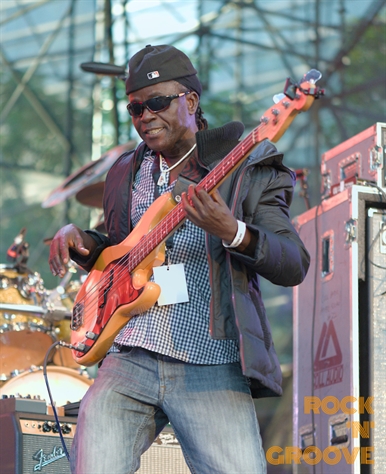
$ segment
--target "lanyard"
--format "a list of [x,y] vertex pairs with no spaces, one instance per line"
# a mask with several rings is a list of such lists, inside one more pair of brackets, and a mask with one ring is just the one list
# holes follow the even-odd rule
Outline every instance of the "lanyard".
[[[160,162],[158,153],[153,161],[153,162],[151,170],[152,176],[155,184],[154,189],[154,200],[156,200],[160,195],[157,183],[161,173],[160,166]],[[165,243],[166,247],[167,258],[173,247],[173,233],[166,241]]]

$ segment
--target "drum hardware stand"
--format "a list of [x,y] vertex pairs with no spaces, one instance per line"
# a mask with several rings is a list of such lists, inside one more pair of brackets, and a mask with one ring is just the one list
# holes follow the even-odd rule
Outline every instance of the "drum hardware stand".
[[[33,275],[33,272],[27,267],[27,263],[29,256],[29,244],[24,240],[26,232],[26,228],[22,228],[19,233],[14,239],[13,244],[8,248],[6,256],[8,261],[12,262],[14,267],[15,271],[20,274],[25,273]],[[38,305],[38,299],[36,293],[37,288],[30,288],[30,292],[29,296],[33,299],[35,305]]]
[[[10,261],[16,261],[20,255],[21,255],[25,252],[24,251],[28,249],[28,244],[26,245],[21,245],[23,244],[27,244],[24,242],[24,238],[26,233],[26,228],[22,228],[18,235],[14,238],[14,241],[7,251],[7,259]],[[28,255],[27,253],[27,257],[28,259]]]
[[57,300],[61,300],[65,293],[65,289],[71,279],[73,274],[76,273],[76,269],[74,265],[69,265],[67,271],[65,275],[62,279],[57,287],[49,293],[44,304],[47,314],[52,315],[58,314],[60,316],[59,320],[63,319],[63,315],[67,313],[65,306],[60,307],[56,304]]
[[13,243],[7,251],[7,260],[15,263],[15,269],[21,272],[28,270],[26,264],[28,260],[29,256],[29,245],[24,239],[26,232],[26,228],[22,228],[18,235],[15,238]]
[[[45,305],[49,311],[55,312],[56,306],[55,301],[59,299],[61,300],[63,296],[67,291],[65,290],[73,275],[77,271],[75,265],[70,263],[67,267],[67,272],[61,280],[59,284],[48,296]],[[69,349],[75,348],[70,344],[69,344],[64,341],[58,340],[56,342],[58,346],[62,347],[71,348]],[[65,365],[62,357],[61,352],[59,352],[60,360],[63,366]]]

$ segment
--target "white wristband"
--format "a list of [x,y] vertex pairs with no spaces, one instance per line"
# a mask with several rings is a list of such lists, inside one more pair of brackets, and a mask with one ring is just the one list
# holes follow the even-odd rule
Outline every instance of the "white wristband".
[[238,228],[235,236],[233,240],[229,245],[222,241],[224,247],[229,248],[235,248],[239,246],[243,240],[246,232],[246,225],[243,221],[237,220]]

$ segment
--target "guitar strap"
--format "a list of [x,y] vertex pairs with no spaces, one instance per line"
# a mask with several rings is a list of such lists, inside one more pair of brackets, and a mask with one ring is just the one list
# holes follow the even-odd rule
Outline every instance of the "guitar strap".
[[240,137],[244,130],[244,125],[239,122],[231,122],[221,127],[214,129],[203,130],[196,133],[197,152],[198,158],[189,159],[179,176],[172,192],[174,198],[178,201],[177,196],[181,196],[182,192],[186,192],[190,184],[198,184],[218,162],[226,156],[239,142]]
[[185,165],[178,177],[175,185],[172,191],[173,196],[178,202],[178,198],[176,199],[177,196],[181,196],[182,192],[187,192],[189,185],[193,184],[197,184],[205,177],[208,172],[208,170],[204,168],[200,165],[195,157],[191,157]]
[[[199,159],[194,156],[187,161],[183,169],[179,175],[172,191],[173,198],[178,202],[182,193],[187,191],[190,184],[198,184],[208,173],[211,168],[234,148],[239,142],[240,137],[244,130],[243,124],[239,122],[230,122],[222,127],[215,129],[201,131],[196,133],[197,148]],[[154,199],[158,198],[159,195],[157,183],[161,172],[160,168],[159,159],[154,159],[152,167],[152,174],[155,184]],[[166,250],[171,249],[173,245],[173,234],[166,240]]]
[[[187,192],[189,185],[199,183],[208,172],[208,170],[202,168],[194,157],[188,160],[179,176],[178,177],[172,192],[173,197],[180,196],[183,192]],[[160,168],[159,159],[154,159],[151,171],[153,179],[155,183],[154,194],[154,199],[157,199],[160,195],[158,189],[157,183],[161,172]],[[173,239],[174,233],[166,241],[166,250],[169,251],[173,248]]]

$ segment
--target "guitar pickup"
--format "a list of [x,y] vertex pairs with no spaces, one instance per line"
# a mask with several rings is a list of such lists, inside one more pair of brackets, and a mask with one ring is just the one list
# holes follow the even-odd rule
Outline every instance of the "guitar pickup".
[[73,330],[78,330],[83,324],[84,305],[80,303],[77,303],[74,307],[73,309],[70,327],[72,331]]

